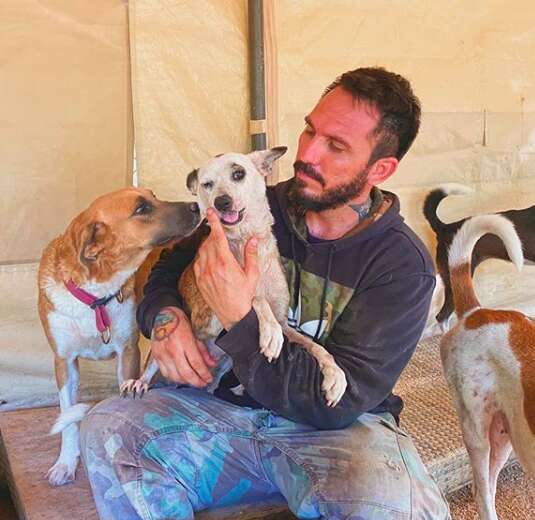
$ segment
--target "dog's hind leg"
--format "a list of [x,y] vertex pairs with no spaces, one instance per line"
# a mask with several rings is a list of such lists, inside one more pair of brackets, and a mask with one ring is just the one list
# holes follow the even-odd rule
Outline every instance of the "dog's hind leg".
[[480,520],[498,520],[495,508],[495,495],[491,480],[490,469],[494,464],[491,459],[490,424],[492,418],[478,410],[472,410],[468,407],[466,402],[455,399],[457,403],[457,408],[464,441],[470,460],[473,476],[473,494],[478,510]]
[[[76,423],[68,426],[62,431],[61,446],[60,454],[56,462],[48,471],[47,476],[50,484],[54,486],[62,485],[75,480],[75,474],[79,459],[80,454],[79,443],[79,433],[78,426]],[[56,355],[55,360],[55,369],[57,385],[60,390],[59,395],[60,406],[61,412],[65,412],[69,408],[76,404],[78,399],[79,379],[79,375],[78,360],[68,361]]]
[[436,317],[436,319],[439,324],[441,328],[443,333],[447,332],[449,329],[449,325],[451,316],[454,311],[453,292],[452,294],[451,283],[448,272],[446,278],[441,271],[440,273],[444,286],[444,302],[439,312]]
[[495,496],[498,476],[501,470],[507,461],[512,450],[512,447],[508,431],[507,421],[503,412],[497,412],[493,416],[489,432],[489,436],[491,452],[490,451],[489,482],[491,492],[493,497]]

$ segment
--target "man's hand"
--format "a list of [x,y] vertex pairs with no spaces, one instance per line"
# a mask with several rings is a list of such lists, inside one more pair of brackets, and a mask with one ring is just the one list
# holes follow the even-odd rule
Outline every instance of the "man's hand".
[[259,274],[257,262],[257,238],[252,238],[246,243],[244,254],[244,267],[242,268],[231,251],[221,222],[213,209],[209,208],[207,212],[207,219],[211,229],[210,234],[200,247],[193,267],[197,285],[205,301],[214,312],[225,329],[229,330],[234,324],[242,319],[251,309],[257,286]]
[[203,387],[212,382],[213,378],[209,370],[217,364],[208,352],[205,345],[194,337],[189,321],[184,312],[175,307],[164,307],[156,317],[151,336],[151,348],[154,356],[164,377],[178,383],[188,384],[195,387]]

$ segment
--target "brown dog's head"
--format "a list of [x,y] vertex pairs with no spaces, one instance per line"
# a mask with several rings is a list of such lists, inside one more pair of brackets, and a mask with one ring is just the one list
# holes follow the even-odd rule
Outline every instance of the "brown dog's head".
[[150,190],[139,188],[126,188],[99,197],[82,213],[71,222],[67,232],[80,264],[88,270],[91,277],[101,281],[119,271],[137,269],[151,250],[172,240],[189,235],[200,222],[200,212],[196,203],[184,202],[169,202],[158,200]]

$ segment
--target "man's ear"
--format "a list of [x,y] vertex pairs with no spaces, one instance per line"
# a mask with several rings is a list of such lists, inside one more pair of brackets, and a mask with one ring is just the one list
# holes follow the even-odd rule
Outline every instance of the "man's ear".
[[86,225],[82,230],[80,251],[79,256],[81,263],[88,267],[92,262],[96,261],[99,255],[105,247],[104,239],[108,231],[108,226],[102,222],[93,222]]
[[186,183],[187,187],[193,195],[197,195],[198,181],[198,169],[195,169],[188,174]]
[[380,184],[386,181],[390,176],[394,174],[397,169],[399,162],[398,158],[392,157],[384,157],[379,159],[374,163],[373,163],[367,176],[367,181],[370,185],[375,186]]
[[272,168],[274,161],[281,157],[287,151],[287,147],[283,146],[279,146],[266,150],[252,152],[248,154],[249,157],[258,170],[262,173],[262,175],[266,176],[272,173]]

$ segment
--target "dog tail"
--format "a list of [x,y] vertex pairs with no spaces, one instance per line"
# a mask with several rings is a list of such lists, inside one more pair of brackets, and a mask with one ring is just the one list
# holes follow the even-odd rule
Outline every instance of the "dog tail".
[[460,318],[473,309],[480,306],[479,302],[475,293],[471,273],[471,261],[473,249],[480,238],[489,233],[498,236],[503,242],[511,260],[520,272],[523,265],[523,257],[522,244],[512,222],[508,219],[500,215],[483,215],[467,219],[455,235],[449,250],[449,266],[451,283],[456,314]]
[[56,420],[50,431],[51,435],[59,433],[72,424],[81,421],[85,416],[90,408],[92,408],[92,405],[80,403],[70,407],[63,411]]
[[441,201],[449,195],[460,195],[472,193],[473,189],[465,185],[453,183],[447,183],[440,186],[428,193],[423,206],[423,212],[425,217],[433,230],[437,235],[446,225],[437,217],[437,209]]

